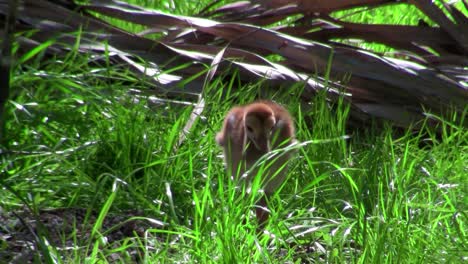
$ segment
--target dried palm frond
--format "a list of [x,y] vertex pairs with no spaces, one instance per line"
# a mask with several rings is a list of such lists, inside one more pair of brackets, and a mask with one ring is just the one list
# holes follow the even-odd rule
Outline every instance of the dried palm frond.
[[[297,82],[305,83],[302,99],[307,100],[319,90],[326,90],[332,100],[336,100],[340,94],[352,105],[351,118],[362,121],[375,117],[393,121],[397,126],[406,127],[423,118],[427,110],[443,115],[448,111],[465,112],[468,95],[468,18],[460,11],[446,3],[439,7],[428,1],[409,1],[405,4],[415,6],[428,16],[438,27],[423,25],[382,25],[351,23],[331,17],[332,12],[353,7],[366,7],[373,8],[398,2],[389,0],[319,1],[278,0],[274,1],[242,1],[203,11],[199,17],[173,15],[112,0],[94,0],[82,5],[69,1],[24,0],[18,13],[17,30],[36,30],[34,34],[17,38],[22,50],[28,50],[50,39],[57,40],[47,49],[50,54],[66,53],[69,47],[76,43],[79,31],[80,51],[101,54],[108,48],[113,62],[126,64],[136,72],[149,76],[157,92],[173,97],[201,93],[204,81],[197,78],[183,89],[178,84],[186,77],[205,70],[198,62],[210,65],[218,54],[223,54],[223,60],[218,58],[217,73],[211,70],[210,74],[223,74],[237,68],[243,81],[253,81],[264,79],[270,83],[269,87],[284,87]],[[393,58],[335,41],[354,38],[384,44],[394,49]],[[138,34],[130,33],[109,24],[94,14],[104,15],[144,26],[146,30]],[[0,0],[0,14],[5,15],[8,9],[8,1]],[[169,75],[164,70],[182,64],[188,65]],[[281,21],[290,16],[301,17],[286,25]],[[270,55],[281,55],[281,60],[274,62],[265,59]],[[136,62],[135,55],[145,60],[146,65]],[[162,36],[154,40],[149,37],[155,32]],[[324,76],[331,79],[325,82]]]

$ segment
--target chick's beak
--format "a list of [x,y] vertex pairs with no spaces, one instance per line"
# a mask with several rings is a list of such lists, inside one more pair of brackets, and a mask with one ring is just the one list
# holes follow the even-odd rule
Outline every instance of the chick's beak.
[[255,147],[259,150],[263,152],[269,152],[270,150],[270,146],[269,141],[267,137],[259,137],[254,141]]

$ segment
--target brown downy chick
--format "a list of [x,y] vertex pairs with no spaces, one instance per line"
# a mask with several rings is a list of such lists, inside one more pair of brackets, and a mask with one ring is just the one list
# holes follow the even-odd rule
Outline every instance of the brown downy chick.
[[[241,176],[248,170],[264,155],[277,148],[282,148],[292,144],[295,140],[295,132],[293,122],[291,117],[287,110],[273,101],[259,101],[243,106],[232,108],[226,116],[222,130],[217,134],[216,139],[217,143],[224,148],[224,156],[227,168],[228,174],[235,177]],[[264,189],[266,196],[272,195],[285,179],[287,171],[286,164],[292,155],[291,151],[284,153],[280,153],[272,158],[272,163],[270,167],[263,172],[262,179]],[[268,213],[261,208],[257,208],[257,217],[262,225],[268,218]],[[256,170],[252,170],[247,176],[247,180],[252,180],[252,177],[258,174]],[[266,202],[263,197],[257,206],[266,207]]]

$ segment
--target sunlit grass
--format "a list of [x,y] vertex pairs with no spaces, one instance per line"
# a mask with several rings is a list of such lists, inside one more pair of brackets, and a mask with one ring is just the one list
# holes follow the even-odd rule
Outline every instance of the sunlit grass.
[[[90,223],[88,240],[75,242],[86,247],[71,253],[49,249],[51,257],[63,255],[69,261],[108,259],[116,251],[124,261],[128,247],[140,249],[144,261],[253,262],[318,261],[372,263],[392,262],[461,261],[466,255],[466,172],[468,131],[447,119],[440,127],[440,136],[427,126],[418,133],[411,132],[399,133],[389,125],[379,130],[354,132],[348,140],[345,136],[348,107],[343,102],[331,107],[320,94],[308,105],[300,105],[293,90],[286,94],[275,93],[273,99],[285,105],[295,117],[299,141],[312,141],[301,147],[291,166],[291,172],[281,191],[271,199],[272,217],[265,234],[257,234],[256,223],[252,210],[258,195],[248,194],[225,176],[219,147],[213,141],[224,114],[233,104],[249,102],[262,93],[264,98],[272,96],[258,90],[259,86],[245,87],[240,92],[232,87],[236,82],[216,80],[217,85],[206,89],[207,108],[182,144],[177,145],[181,131],[191,111],[190,107],[167,104],[150,109],[143,98],[136,102],[127,94],[125,81],[110,84],[104,79],[88,77],[78,78],[73,74],[59,74],[53,66],[43,69],[40,80],[33,68],[14,79],[13,86],[17,92],[9,106],[10,154],[2,158],[3,182],[22,197],[24,202],[7,190],[1,193],[2,209],[17,210],[25,201],[33,208],[87,208],[98,213],[96,221]],[[163,222],[165,227],[148,229],[145,237],[127,241],[127,247],[103,243],[106,231],[101,224],[110,212],[120,212],[128,209],[138,209],[144,216]],[[217,92],[220,85],[231,92],[226,100]],[[77,72],[74,61],[67,61],[71,72]]]

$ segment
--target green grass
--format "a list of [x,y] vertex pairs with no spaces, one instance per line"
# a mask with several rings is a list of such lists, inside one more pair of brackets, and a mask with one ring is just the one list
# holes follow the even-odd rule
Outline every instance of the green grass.
[[[7,108],[8,153],[0,156],[1,183],[0,212],[18,211],[26,205],[36,214],[45,208],[84,208],[86,212],[82,222],[70,222],[71,232],[63,232],[55,245],[52,230],[39,226],[38,240],[44,261],[70,263],[130,263],[135,250],[143,263],[299,263],[318,262],[341,263],[462,263],[468,260],[467,236],[468,186],[468,132],[462,125],[462,118],[441,120],[440,135],[425,125],[419,132],[401,131],[386,123],[381,129],[373,128],[350,132],[346,130],[349,107],[341,102],[329,106],[320,93],[309,105],[300,105],[298,95],[302,85],[289,88],[288,93],[261,91],[261,83],[244,86],[239,93],[237,79],[215,79],[205,90],[206,108],[181,145],[177,143],[192,109],[185,105],[166,102],[150,106],[145,97],[136,98],[127,94],[128,88],[147,89],[144,83],[131,73],[118,68],[89,66],[86,57],[72,52],[63,60],[45,61],[37,59],[15,70],[12,85],[12,96]],[[304,143],[290,165],[290,175],[280,191],[269,202],[273,215],[263,234],[258,234],[253,211],[255,203],[261,196],[256,192],[248,193],[225,175],[220,150],[214,139],[225,113],[234,105],[250,102],[256,97],[271,98],[285,105],[295,118],[298,139]],[[105,242],[117,226],[110,227],[104,223],[117,215],[124,215],[121,224],[137,218],[146,223],[156,223],[139,236],[132,234],[118,241]],[[7,241],[0,240],[0,251],[7,250]],[[229,92],[222,97],[219,87]],[[10,228],[1,225],[0,234]]]
[[[359,7],[348,10],[335,12],[331,16],[344,21],[350,22],[367,24],[400,25],[410,25],[415,26],[422,22],[424,22],[431,26],[438,27],[435,23],[415,6],[404,3],[394,3],[382,6],[375,8]],[[393,56],[392,52],[396,51],[392,47],[379,43],[369,43],[359,39],[335,39],[336,41],[380,53],[389,56]],[[468,15],[468,11],[463,5],[462,1],[451,1],[451,4],[465,15]],[[432,1],[439,6],[441,6],[441,2],[449,3],[450,1],[442,0]]]
[[[304,142],[313,140],[301,148],[291,165],[291,172],[283,188],[270,202],[273,209],[271,223],[265,228],[274,236],[256,234],[256,223],[251,211],[258,196],[246,194],[225,176],[219,148],[213,140],[225,113],[233,104],[249,102],[258,94],[258,86],[244,87],[242,94],[233,91],[223,100],[216,88],[222,85],[229,90],[236,82],[218,83],[206,90],[207,107],[180,147],[176,143],[192,108],[167,104],[151,109],[143,102],[135,103],[125,92],[133,78],[128,72],[128,83],[76,75],[77,71],[89,71],[80,62],[80,56],[73,56],[73,60],[65,61],[68,67],[65,72],[53,65],[45,65],[40,79],[33,68],[23,68],[13,81],[14,96],[8,107],[10,117],[8,124],[10,149],[32,152],[29,154],[10,154],[2,157],[2,183],[16,192],[6,190],[0,193],[1,206],[5,211],[16,210],[25,203],[36,210],[46,208],[87,208],[98,213],[88,231],[91,235],[88,240],[75,242],[88,248],[64,251],[49,247],[50,254],[56,254],[66,262],[109,260],[111,253],[117,252],[124,263],[127,247],[138,248],[144,253],[143,260],[150,262],[256,262],[317,261],[367,263],[401,262],[422,263],[462,262],[466,257],[467,168],[468,156],[468,131],[448,120],[444,121],[440,138],[427,126],[419,133],[406,132],[398,136],[389,124],[382,130],[354,132],[350,140],[344,139],[348,107],[341,103],[331,109],[319,94],[309,107],[301,107],[294,95],[275,93],[274,99],[286,105],[296,119],[298,139]],[[107,231],[101,225],[110,212],[118,213],[130,209],[138,209],[146,217],[164,222],[165,227],[148,229],[146,238],[127,241],[128,246],[100,242]],[[111,75],[120,75],[112,69],[99,69]]]

